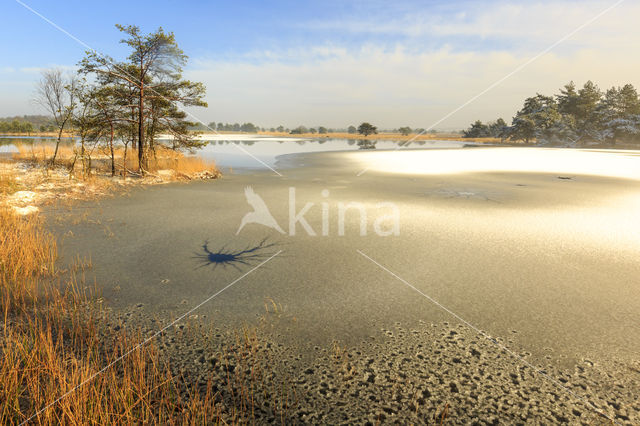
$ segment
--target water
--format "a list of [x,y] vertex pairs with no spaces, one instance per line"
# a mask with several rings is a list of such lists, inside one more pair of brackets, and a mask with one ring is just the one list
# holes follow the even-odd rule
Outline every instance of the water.
[[[213,159],[221,169],[230,168],[240,171],[244,169],[248,170],[263,169],[274,166],[278,156],[290,154],[319,152],[342,151],[355,151],[364,150],[371,151],[381,149],[398,149],[403,142],[380,140],[354,140],[325,138],[321,139],[271,138],[256,136],[234,135],[216,135],[213,139],[207,135],[208,145],[199,151],[198,155],[206,159]],[[412,142],[410,146],[423,149],[436,148],[460,148],[467,144],[466,142],[454,141],[435,141],[420,141]],[[229,136],[240,136],[235,138]]]
[[[327,139],[314,139],[284,138],[264,137],[256,135],[203,135],[199,138],[209,143],[195,154],[215,162],[221,170],[232,169],[236,172],[266,169],[275,165],[278,156],[288,154],[335,151],[353,151],[364,150],[371,151],[379,149],[396,149],[404,143],[400,142],[371,139],[367,140]],[[17,146],[26,144],[34,148],[42,144],[54,144],[55,138],[49,137],[6,137],[0,136],[0,153],[8,153],[17,152]],[[409,146],[422,149],[443,148],[460,148],[470,143],[458,141],[418,141],[412,142]],[[71,144],[75,140],[70,138],[63,143]]]

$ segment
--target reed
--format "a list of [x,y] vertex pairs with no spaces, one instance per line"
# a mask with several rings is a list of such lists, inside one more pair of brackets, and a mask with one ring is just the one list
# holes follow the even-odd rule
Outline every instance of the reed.
[[226,380],[211,374],[204,385],[196,384],[172,370],[167,357],[163,356],[156,341],[145,342],[142,331],[116,330],[105,326],[108,321],[108,311],[104,309],[95,286],[85,282],[85,272],[92,267],[91,260],[78,258],[66,269],[56,269],[57,244],[40,217],[32,216],[27,219],[15,216],[7,210],[0,210],[0,303],[4,316],[0,347],[0,424],[20,424],[24,422],[41,425],[74,424],[180,424],[239,423],[256,422],[255,406],[264,407],[263,401],[270,401],[272,411],[281,422],[286,422],[289,411],[297,402],[296,393],[287,381],[274,382],[261,353],[262,346],[255,329],[246,327],[238,331],[216,365],[225,367]]
[[[70,174],[76,177],[88,178],[96,175],[103,176],[111,172],[111,151],[105,147],[88,148],[85,157],[81,156],[78,147],[67,143],[59,146],[56,163],[66,168]],[[149,172],[153,173],[164,170],[173,172],[162,177],[182,178],[206,172],[214,176],[219,174],[215,162],[195,156],[187,156],[180,152],[158,146],[149,161]],[[17,142],[16,147],[19,151],[13,155],[14,161],[25,162],[37,166],[48,167],[56,145],[44,143],[37,145]],[[114,150],[114,161],[117,175],[124,176],[139,173],[137,150],[132,148],[126,149],[122,146],[116,146]],[[82,171],[82,176],[78,173]]]

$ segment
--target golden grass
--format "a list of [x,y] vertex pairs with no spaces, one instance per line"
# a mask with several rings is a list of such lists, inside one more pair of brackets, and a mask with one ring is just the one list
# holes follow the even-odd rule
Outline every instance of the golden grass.
[[174,374],[155,341],[145,342],[141,331],[118,331],[102,326],[108,316],[94,290],[84,280],[85,270],[91,267],[91,261],[79,258],[66,270],[55,270],[57,247],[55,239],[46,229],[43,220],[37,216],[26,218],[15,216],[5,209],[0,209],[0,302],[4,320],[0,343],[0,424],[19,424],[26,422],[42,425],[73,424],[163,424],[256,423],[255,408],[259,401],[268,402],[273,413],[285,424],[290,407],[297,405],[298,396],[288,382],[275,382],[260,355],[261,346],[255,328],[244,328],[237,333],[226,354],[220,354],[217,364],[225,366],[226,379],[215,384],[210,376],[205,385],[192,383]]
[[[206,392],[192,392],[188,401],[181,398],[179,384],[161,360],[155,346],[151,344],[136,348],[142,338],[138,335],[130,336],[123,331],[106,336],[98,325],[100,311],[91,301],[91,293],[80,289],[85,287],[75,276],[90,264],[80,261],[69,271],[69,279],[62,288],[37,278],[52,277],[60,271],[55,271],[56,242],[38,217],[20,218],[3,209],[0,213],[0,279],[4,325],[0,341],[0,424],[19,424],[25,421],[43,425],[70,424],[196,423],[215,421],[219,414],[210,383]],[[121,356],[128,353],[122,361],[108,367]]]
[[156,157],[150,163],[150,171],[166,170],[170,170],[179,175],[181,174],[189,176],[192,175],[205,172],[218,173],[216,165],[214,161],[208,160],[195,156],[186,156],[181,153],[166,149],[161,149]]
[[[155,155],[151,155],[148,171],[152,173],[162,170],[170,170],[176,178],[188,178],[196,174],[208,173],[212,176],[217,176],[219,172],[214,162],[195,156],[186,156],[179,152],[159,146],[156,150]],[[23,144],[17,143],[16,146],[19,152],[13,155],[14,160],[32,163],[38,165],[47,165],[53,155],[55,148],[55,144],[40,144],[36,146],[32,144]],[[138,165],[137,150],[129,148],[126,153],[123,147],[118,147],[113,150],[117,174],[124,176],[132,173],[137,174],[139,170]],[[111,155],[109,150],[103,147],[94,149],[90,154],[91,171],[82,175],[85,178],[98,174],[108,174],[111,170]],[[77,175],[82,166],[81,160],[78,155],[77,149],[68,144],[60,144],[58,151],[56,163],[67,168],[71,174]]]
[[14,193],[19,190],[19,184],[15,178],[15,177],[8,173],[0,172],[0,195],[10,195]]
[[15,215],[8,209],[0,208],[0,289],[2,297],[2,307],[8,311],[18,303],[22,306],[28,299],[37,297],[35,279],[39,275],[53,272],[57,250],[56,243],[52,235],[43,231],[41,220],[36,216],[27,219]]
[[[50,160],[53,155],[56,145],[47,143],[38,144],[22,143],[18,142],[14,144],[19,151],[13,155],[13,159],[21,161],[28,161],[40,163],[44,163],[49,160]],[[61,159],[68,159],[73,158],[74,154],[73,147],[68,144],[60,144],[58,151],[58,157]]]

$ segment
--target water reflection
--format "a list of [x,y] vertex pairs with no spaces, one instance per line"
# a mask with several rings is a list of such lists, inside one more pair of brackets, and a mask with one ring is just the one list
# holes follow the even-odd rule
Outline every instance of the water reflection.
[[[275,166],[276,158],[281,155],[312,152],[345,151],[384,149],[398,149],[399,142],[386,140],[364,139],[358,141],[354,140],[326,138],[318,139],[280,138],[262,137],[258,135],[229,135],[202,135],[201,138],[209,143],[196,153],[207,160],[214,160],[219,167],[226,168],[231,168],[235,171],[258,169],[265,169],[264,163],[271,167]],[[3,151],[14,151],[23,147],[31,151],[38,146],[55,143],[55,137],[0,137],[0,146],[4,146]],[[415,143],[431,148],[461,148],[466,142],[452,141],[422,141],[420,142],[411,142],[411,146]],[[66,144],[73,144],[75,139],[67,138],[61,143]]]
[[[393,150],[398,148],[399,142],[395,141],[370,139],[362,140],[325,138],[312,140],[289,138],[269,138],[244,136],[253,143],[245,147],[246,152],[231,144],[226,143],[221,145],[221,139],[228,135],[219,135],[216,139],[199,151],[198,155],[208,159],[214,160],[220,168],[231,167],[235,171],[267,168],[256,159],[258,159],[271,167],[275,166],[276,158],[281,155],[316,152],[345,151],[384,149]],[[424,141],[421,145],[425,148],[461,148],[468,143],[459,141]]]
[[[375,149],[376,147],[376,141],[373,141],[365,139],[362,139],[357,141],[357,146],[358,144],[359,149],[363,150],[366,149]],[[402,146],[402,143],[399,143],[400,146]]]

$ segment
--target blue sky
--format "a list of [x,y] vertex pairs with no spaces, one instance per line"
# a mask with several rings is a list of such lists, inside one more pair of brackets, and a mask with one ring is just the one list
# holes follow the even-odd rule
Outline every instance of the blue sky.
[[[160,26],[175,33],[179,44],[191,59],[185,71],[188,77],[204,81],[208,88],[210,108],[193,111],[204,121],[252,121],[265,126],[307,124],[339,127],[367,118],[389,128],[404,125],[427,127],[568,33],[612,5],[615,1],[552,1],[526,2],[486,1],[405,1],[239,2],[181,1],[113,1],[109,2],[21,0],[35,10],[100,52],[121,58],[125,52],[114,24],[134,24],[149,32]],[[581,84],[589,77],[604,86],[635,82],[639,61],[628,53],[640,40],[633,17],[638,15],[638,5],[628,1],[610,11],[503,84],[436,127],[460,128],[473,119],[510,118],[525,95],[554,90],[572,79]],[[40,68],[56,66],[71,69],[82,56],[85,48],[13,0],[4,0],[0,6],[2,14],[0,54],[0,116],[38,112],[30,101]]]
[[[115,23],[139,25],[146,32],[152,31],[161,26],[177,35],[181,46],[191,57],[232,58],[247,52],[272,49],[284,49],[326,44],[355,47],[365,43],[383,44],[389,46],[411,39],[416,50],[445,43],[473,44],[476,49],[495,47],[497,43],[506,43],[498,38],[481,40],[474,36],[463,37],[439,36],[410,37],[402,33],[354,31],[332,27],[332,23],[357,21],[362,16],[364,26],[368,20],[384,20],[391,17],[402,18],[409,16],[436,15],[444,20],[460,13],[469,2],[361,2],[333,1],[311,2],[289,1],[270,2],[256,1],[221,2],[201,1],[113,1],[105,2],[24,0],[23,2],[95,49],[115,55],[123,49],[116,45],[121,35],[115,28]],[[85,49],[13,0],[5,0],[3,7],[6,11],[0,33],[4,39],[20,40],[20,43],[2,43],[0,53],[3,58],[12,58],[19,67],[37,67],[45,63],[74,63]]]

